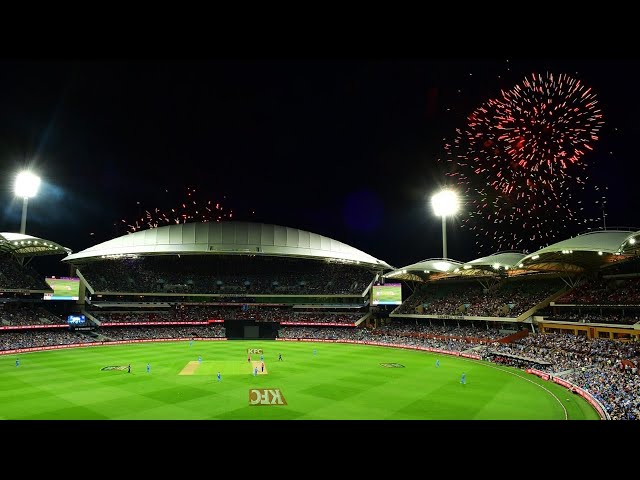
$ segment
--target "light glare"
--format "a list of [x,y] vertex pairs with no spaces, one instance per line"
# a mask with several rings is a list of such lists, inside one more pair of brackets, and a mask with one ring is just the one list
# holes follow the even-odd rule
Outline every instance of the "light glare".
[[437,270],[444,272],[446,272],[450,270],[451,264],[447,262],[435,262],[434,264],[433,262],[433,267]]
[[459,211],[459,201],[456,192],[449,190],[443,190],[433,196],[431,200],[432,206],[436,215],[439,216],[444,217],[453,215]]
[[39,186],[41,181],[39,177],[28,171],[23,171],[18,174],[16,178],[14,189],[16,196],[23,198],[31,198],[36,196]]

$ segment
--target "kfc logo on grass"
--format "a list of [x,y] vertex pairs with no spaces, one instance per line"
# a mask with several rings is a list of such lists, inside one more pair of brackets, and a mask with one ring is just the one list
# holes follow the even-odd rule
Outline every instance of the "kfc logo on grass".
[[287,403],[279,389],[250,389],[249,394],[249,405],[287,405]]

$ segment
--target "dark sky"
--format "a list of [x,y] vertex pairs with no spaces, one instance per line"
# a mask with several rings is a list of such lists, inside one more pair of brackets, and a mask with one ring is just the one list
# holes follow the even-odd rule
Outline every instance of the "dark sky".
[[[175,207],[185,199],[187,186],[234,212],[235,219],[287,225],[335,238],[398,267],[442,254],[441,225],[428,206],[428,197],[447,182],[443,165],[435,161],[443,156],[444,138],[451,138],[474,108],[535,72],[567,73],[576,76],[596,92],[606,123],[593,151],[584,156],[592,178],[608,188],[607,225],[635,225],[640,202],[635,192],[635,143],[640,134],[636,74],[640,61],[524,60],[503,58],[490,60],[358,61],[319,61],[45,62],[0,62],[0,231],[19,231],[21,203],[13,197],[13,177],[19,168],[30,165],[45,181],[38,197],[30,201],[26,233],[55,241],[77,251],[124,233],[115,226],[122,218],[132,222],[146,209]],[[465,262],[492,251],[477,252],[469,232],[453,221],[448,225],[448,256]],[[578,232],[568,230],[566,238]]]

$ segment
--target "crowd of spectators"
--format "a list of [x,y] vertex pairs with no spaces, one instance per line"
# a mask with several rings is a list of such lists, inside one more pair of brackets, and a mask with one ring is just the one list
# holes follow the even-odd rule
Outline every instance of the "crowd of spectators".
[[366,329],[349,327],[333,327],[329,326],[323,327],[295,326],[281,326],[278,330],[278,337],[282,338],[295,339],[305,338],[310,339],[341,340],[365,340],[367,333]]
[[141,322],[162,322],[179,321],[172,315],[173,311],[158,311],[148,312],[92,312],[92,316],[102,323],[118,323]]
[[44,330],[4,331],[0,333],[0,350],[7,350],[48,346],[55,345],[65,345],[79,343],[86,343],[95,342],[96,339],[81,332],[73,332],[66,329],[47,329]]
[[99,337],[86,332],[72,331],[65,329],[56,329],[16,331],[4,331],[0,333],[0,350],[7,350],[58,345],[64,345],[80,343],[92,343],[100,341],[112,341],[142,339],[175,338],[225,338],[225,330],[223,326],[218,324],[203,326],[187,326],[175,327],[171,326],[155,328],[141,327],[128,327],[101,329],[96,330],[102,335],[105,340],[98,340]]
[[288,307],[262,307],[245,305],[231,306],[188,306],[180,305],[164,310],[144,311],[140,312],[130,311],[111,312],[96,310],[91,312],[94,317],[101,322],[159,322],[223,320],[247,320],[252,319],[256,321],[271,322],[281,322],[348,323],[356,323],[365,313],[313,311],[298,311]]
[[428,338],[439,338],[478,342],[480,343],[499,340],[515,332],[515,331],[508,333],[496,327],[490,327],[487,321],[481,329],[470,322],[465,325],[460,325],[459,323],[447,322],[440,324],[428,324],[421,322],[415,323],[397,319],[392,319],[382,326],[374,330],[374,333],[379,332],[383,334],[386,332],[391,332],[395,335],[416,336]]
[[29,265],[21,265],[18,260],[14,255],[5,253],[6,254],[0,254],[0,289],[14,289],[37,290],[42,290],[51,291],[49,285],[45,282],[44,277]]
[[436,282],[420,288],[395,311],[401,314],[452,315],[498,317],[517,317],[563,287],[557,279],[552,280],[518,281],[507,282],[495,289],[485,289],[479,284],[474,282],[445,284],[445,282]]
[[558,299],[555,303],[562,304],[593,305],[640,305],[640,279],[636,278],[630,279],[597,279],[588,281],[576,287],[565,295]]
[[543,317],[547,320],[562,321],[585,323],[625,324],[630,325],[640,322],[640,313],[635,310],[631,311],[628,309],[624,310],[620,309],[604,311],[597,310],[593,311],[586,311],[581,308],[579,312],[573,307],[555,308],[558,313]]
[[322,323],[337,323],[354,324],[365,315],[362,313],[328,312],[315,311],[311,312],[301,312],[293,311],[286,317],[281,318],[280,321],[295,322]]
[[6,303],[0,310],[0,324],[4,326],[42,325],[51,324],[66,324],[66,319],[60,315],[50,312],[40,305],[36,303]]
[[[566,334],[553,334],[547,333],[528,336],[511,344],[495,344],[481,349],[484,359],[494,359],[499,353],[529,358],[531,362],[526,362],[505,356],[501,357],[502,362],[523,368],[534,367],[551,374],[562,377],[586,390],[601,402],[612,417],[618,419],[640,419],[640,378],[637,373],[640,359],[640,344],[636,342],[624,342],[607,339],[589,339],[585,337]],[[548,365],[540,365],[539,361],[548,362]]]
[[437,310],[443,309],[449,314],[450,312],[460,313],[454,311],[463,305],[460,300],[466,294],[478,295],[482,293],[482,288],[479,283],[439,282],[431,283],[418,287],[410,297],[406,299],[403,303],[395,312],[399,314],[410,314],[417,313],[432,314]]
[[106,341],[116,341],[142,339],[203,338],[225,338],[225,328],[220,324],[212,324],[205,326],[178,326],[146,327],[123,327],[99,329],[100,333],[106,337]]
[[278,338],[297,339],[305,338],[312,339],[364,341],[404,345],[410,346],[440,348],[452,351],[463,351],[481,345],[475,342],[457,339],[452,337],[447,339],[411,336],[400,331],[396,332],[392,329],[380,330],[373,330],[361,328],[329,327],[303,327],[281,326],[278,332]]
[[81,273],[96,292],[132,292],[201,294],[205,293],[226,294],[295,294],[299,295],[346,294],[360,294],[373,282],[374,273],[364,268],[351,265],[310,260],[278,259],[240,256],[216,257],[185,255],[102,260],[80,266]]
[[640,377],[637,373],[637,362],[634,367],[625,370],[620,365],[603,368],[584,369],[576,370],[566,376],[567,380],[580,386],[596,398],[605,408],[613,420],[640,420]]

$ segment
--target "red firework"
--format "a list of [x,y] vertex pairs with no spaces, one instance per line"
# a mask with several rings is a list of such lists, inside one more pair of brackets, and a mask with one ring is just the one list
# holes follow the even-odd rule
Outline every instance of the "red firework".
[[463,220],[463,226],[476,231],[479,244],[486,240],[494,249],[519,248],[543,240],[549,240],[564,232],[568,222],[587,223],[579,194],[585,188],[587,177],[584,155],[592,150],[604,121],[594,93],[579,80],[564,74],[556,76],[548,72],[544,75],[533,74],[510,90],[502,91],[498,98],[487,101],[468,116],[465,127],[457,130],[453,143],[445,145],[447,160],[452,167],[448,175],[454,177],[465,194],[468,214]]

